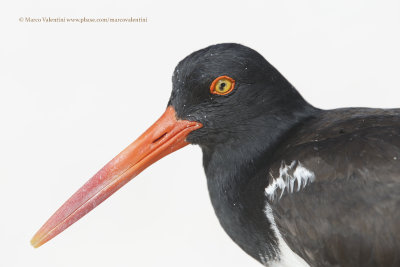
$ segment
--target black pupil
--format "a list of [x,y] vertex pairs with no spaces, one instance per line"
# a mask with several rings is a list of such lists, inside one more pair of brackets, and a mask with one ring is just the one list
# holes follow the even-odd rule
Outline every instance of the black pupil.
[[226,85],[226,83],[224,82],[220,84],[220,90],[222,91]]

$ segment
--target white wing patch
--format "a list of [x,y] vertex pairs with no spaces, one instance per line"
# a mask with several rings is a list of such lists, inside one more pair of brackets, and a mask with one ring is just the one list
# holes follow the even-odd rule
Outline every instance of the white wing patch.
[[[272,182],[265,190],[266,195],[272,202],[278,194],[280,189],[280,194],[279,198],[281,198],[286,189],[288,193],[293,193],[294,191],[298,191],[303,188],[308,184],[313,182],[315,179],[315,173],[305,168],[298,160],[293,160],[290,165],[286,165],[282,160],[281,166],[279,170],[279,177],[274,178],[271,172],[270,175]],[[297,190],[295,188],[297,181]]]

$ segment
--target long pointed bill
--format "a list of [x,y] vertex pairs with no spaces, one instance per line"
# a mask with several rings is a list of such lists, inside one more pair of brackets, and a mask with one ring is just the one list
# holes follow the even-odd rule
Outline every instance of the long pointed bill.
[[135,141],[108,163],[74,194],[61,206],[39,230],[32,239],[31,243],[34,247],[38,247],[45,243],[60,233],[82,217],[110,196],[116,191],[153,163],[165,156],[187,145],[185,138],[190,132],[202,127],[201,123],[184,120],[177,120],[175,112],[172,106],[169,106],[163,115],[144,133]]

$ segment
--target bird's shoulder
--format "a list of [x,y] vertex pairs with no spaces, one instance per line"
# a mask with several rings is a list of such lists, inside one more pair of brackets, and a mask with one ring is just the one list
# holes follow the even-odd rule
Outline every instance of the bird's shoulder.
[[294,171],[303,167],[303,171],[308,170],[314,174],[318,181],[329,181],[357,176],[370,180],[379,180],[386,179],[387,183],[393,180],[399,181],[400,171],[400,109],[379,109],[357,108],[348,108],[324,111],[298,125],[289,133],[276,150],[269,171],[272,176],[276,177],[285,169]]

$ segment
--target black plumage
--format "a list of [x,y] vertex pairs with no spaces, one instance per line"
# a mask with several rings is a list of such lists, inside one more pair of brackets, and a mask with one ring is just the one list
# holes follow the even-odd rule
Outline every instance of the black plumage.
[[314,171],[316,179],[311,185],[305,187],[300,193],[288,194],[273,203],[277,222],[288,243],[298,254],[313,266],[400,266],[400,193],[400,110],[390,110],[355,108],[323,111],[294,130],[294,134],[284,141],[274,154],[273,163],[270,168],[273,173],[277,173],[282,161],[292,162],[298,160],[307,168]]
[[[247,253],[267,266],[289,266],[294,262],[316,266],[400,266],[400,153],[400,108],[392,110],[356,108],[329,110],[321,110],[307,103],[290,83],[256,51],[238,44],[219,44],[194,52],[179,63],[173,75],[173,89],[169,103],[176,111],[178,118],[200,122],[203,127],[189,134],[187,141],[201,146],[203,153],[203,162],[212,203],[220,223],[230,237]],[[228,95],[215,95],[210,93],[209,87],[215,77],[226,75],[236,80],[235,89]],[[285,244],[304,261],[287,251]]]

